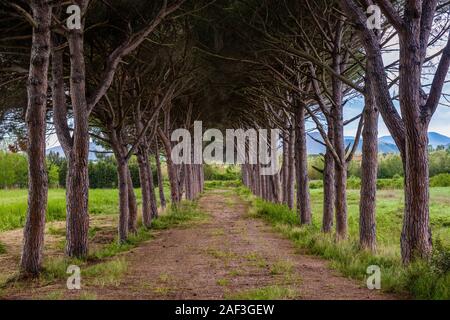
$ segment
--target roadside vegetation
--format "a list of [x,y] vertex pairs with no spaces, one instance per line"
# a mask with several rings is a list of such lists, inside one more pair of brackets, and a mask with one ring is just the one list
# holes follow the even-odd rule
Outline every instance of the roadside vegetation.
[[[189,224],[203,222],[207,217],[204,213],[199,210],[196,202],[187,201],[183,201],[175,208],[169,207],[159,218],[154,220],[150,229],[141,226],[135,234],[130,235],[129,239],[125,243],[119,244],[117,239],[100,247],[96,250],[90,253],[87,259],[83,260],[73,258],[59,257],[49,257],[45,260],[43,270],[38,278],[30,282],[17,276],[7,277],[1,277],[0,289],[4,292],[21,288],[25,286],[46,286],[67,281],[67,270],[70,265],[75,265],[80,267],[83,280],[83,290],[82,295],[78,298],[83,299],[90,287],[119,286],[123,277],[126,273],[128,269],[128,263],[121,253],[127,252],[152,239],[157,231],[189,225]],[[53,299],[60,299],[64,298],[64,291],[60,291],[60,295],[56,295]],[[95,228],[96,232],[103,231],[99,228]],[[92,299],[95,299],[95,295],[90,294]],[[54,229],[48,232],[56,233]],[[65,234],[60,234],[63,238]]]
[[321,232],[322,213],[322,190],[311,190],[311,200],[313,212],[321,214],[314,214],[311,226],[301,226],[296,212],[283,205],[266,202],[252,195],[249,190],[244,187],[240,187],[237,194],[250,203],[252,208],[251,215],[263,219],[271,224],[276,231],[293,241],[300,251],[322,257],[329,260],[332,267],[340,271],[343,275],[363,281],[368,266],[377,265],[381,267],[381,282],[382,290],[420,299],[450,299],[450,214],[450,188],[431,188],[430,214],[432,230],[435,245],[432,258],[429,264],[422,261],[414,263],[407,267],[403,266],[398,243],[400,238],[403,213],[403,196],[400,190],[379,191],[377,205],[377,237],[378,249],[375,255],[359,249],[359,223],[358,219],[359,191],[353,190],[348,193],[349,204],[349,236],[348,240],[337,243],[334,234],[325,234]]
[[[19,189],[14,189],[10,190],[0,190],[0,220],[0,232],[20,228],[24,226],[26,220],[27,200],[27,190]],[[89,193],[89,212],[93,215],[109,215],[118,213],[118,193],[116,189],[91,189]],[[65,189],[49,189],[49,197],[46,221],[60,221],[64,220],[66,215],[65,202]],[[140,189],[136,189],[135,193],[137,198],[138,204],[142,203]],[[165,189],[165,193],[167,197],[169,193]],[[155,192],[158,192],[158,188],[156,188]]]

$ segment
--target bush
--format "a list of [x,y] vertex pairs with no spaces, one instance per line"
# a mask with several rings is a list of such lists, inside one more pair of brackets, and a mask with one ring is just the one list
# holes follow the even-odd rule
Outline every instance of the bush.
[[310,189],[323,189],[323,180],[313,180],[315,181],[310,181]]
[[430,181],[430,186],[433,187],[450,187],[450,174],[448,173],[444,174],[440,174],[431,178]]
[[402,177],[398,177],[400,178],[392,179],[378,179],[377,182],[377,189],[380,190],[386,190],[399,189],[403,189],[404,185],[404,181]]
[[28,168],[27,157],[23,154],[11,153],[3,151],[0,151],[0,188],[23,188],[27,186],[28,180]]
[[243,184],[242,183],[240,180],[236,180],[232,181],[233,180],[228,181],[224,181],[221,180],[217,181],[205,181],[205,186],[204,184],[205,190],[219,189],[222,188],[234,188],[239,187]]
[[205,181],[225,181],[240,180],[241,178],[240,168],[237,166],[227,166],[209,165],[205,164],[204,167],[204,175]]
[[348,189],[357,190],[361,188],[361,179],[357,177],[353,176],[351,176],[347,181],[347,187]]

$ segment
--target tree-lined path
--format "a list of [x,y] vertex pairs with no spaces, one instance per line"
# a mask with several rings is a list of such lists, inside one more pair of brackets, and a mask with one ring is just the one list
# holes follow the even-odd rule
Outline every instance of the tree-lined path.
[[203,299],[248,298],[297,299],[391,299],[391,296],[368,290],[360,283],[343,277],[328,267],[327,262],[321,259],[298,253],[291,242],[274,233],[267,224],[249,215],[249,206],[230,190],[215,190],[208,192],[199,199],[199,206],[203,212],[207,214],[207,218],[199,222],[191,223],[184,227],[162,231],[155,238],[124,254],[121,258],[126,261],[126,271],[115,284],[102,285],[82,284],[82,290],[72,293],[65,289],[65,280],[56,285],[46,286],[31,290],[24,290],[7,298],[28,298],[45,297],[59,290],[65,293],[57,298],[94,297],[98,299]]

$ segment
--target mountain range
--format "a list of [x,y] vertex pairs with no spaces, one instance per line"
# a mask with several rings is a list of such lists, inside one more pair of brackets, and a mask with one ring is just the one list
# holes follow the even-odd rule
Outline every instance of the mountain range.
[[[307,147],[309,155],[314,155],[321,154],[325,153],[325,146],[315,140],[323,142],[323,140],[319,132],[313,132],[308,135],[307,140]],[[400,153],[392,137],[390,136],[383,136],[378,139],[378,145],[380,153]],[[431,132],[428,134],[429,138],[429,144],[435,148],[439,146],[443,146],[447,147],[450,146],[450,137],[434,132]],[[352,147],[356,138],[352,137],[346,136],[345,141],[346,146],[350,144]],[[357,152],[361,154],[362,146],[362,139],[358,146]]]
[[[103,152],[104,150],[104,148],[92,142],[91,142],[89,146],[89,161],[96,161],[97,159],[97,155],[95,151],[99,152]],[[65,156],[64,152],[61,146],[54,146],[56,147],[48,148],[46,152],[48,154],[52,152],[52,153],[56,153],[60,155],[60,156],[64,158]]]

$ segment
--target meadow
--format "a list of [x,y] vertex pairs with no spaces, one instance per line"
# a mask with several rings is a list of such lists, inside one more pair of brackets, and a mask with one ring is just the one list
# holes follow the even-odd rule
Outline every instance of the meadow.
[[[18,190],[0,190],[0,232],[23,227],[25,223],[27,204],[27,190],[20,189]],[[91,189],[89,193],[89,212],[93,215],[107,215],[118,214],[118,190],[114,189]],[[47,221],[56,221],[65,219],[65,189],[50,189],[48,199]],[[138,205],[141,205],[141,189],[135,189]],[[167,201],[169,197],[168,190],[165,191]],[[158,196],[158,190],[156,187],[155,191]]]

